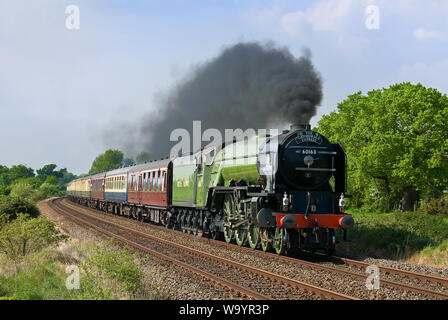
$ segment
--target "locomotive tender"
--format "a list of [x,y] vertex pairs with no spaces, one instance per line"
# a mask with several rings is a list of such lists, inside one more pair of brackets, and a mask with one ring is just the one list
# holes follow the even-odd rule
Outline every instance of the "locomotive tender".
[[205,235],[215,239],[223,238],[228,243],[234,241],[241,246],[247,244],[254,249],[260,246],[265,252],[273,248],[279,255],[292,247],[313,252],[319,250],[331,255],[335,248],[335,228],[349,229],[354,225],[353,217],[343,212],[346,183],[346,155],[340,144],[331,144],[324,136],[311,130],[309,125],[292,126],[292,128],[278,136],[256,135],[244,140],[203,149],[193,154],[155,161],[85,177],[72,181],[67,187],[67,195],[73,201],[100,210],[162,225],[197,235]]

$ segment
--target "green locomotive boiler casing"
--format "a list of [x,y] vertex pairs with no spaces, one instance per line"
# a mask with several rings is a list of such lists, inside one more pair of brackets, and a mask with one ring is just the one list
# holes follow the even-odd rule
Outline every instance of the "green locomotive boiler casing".
[[[310,251],[320,250],[330,255],[334,250],[336,241],[335,229],[344,228],[344,238],[347,230],[353,227],[354,221],[352,217],[344,212],[344,199],[346,191],[346,157],[342,146],[336,143],[332,143],[316,131],[312,131],[309,125],[298,125],[284,131],[279,135],[253,135],[237,141],[207,147],[189,155],[175,156],[171,160],[165,159],[167,198],[166,207],[151,201],[148,206],[131,203],[107,203],[103,209],[140,219],[144,219],[193,234],[209,236],[214,239],[223,239],[229,243],[234,241],[241,246],[247,244],[253,249],[260,246],[265,252],[273,248],[279,255],[293,248]],[[89,197],[91,189],[90,176],[72,182],[67,189],[68,195],[83,203]],[[148,174],[132,187],[138,191],[147,189]]]
[[247,139],[231,143],[227,143],[224,147],[218,146],[211,147],[195,153],[191,155],[184,156],[173,159],[173,191],[172,202],[173,206],[191,207],[204,208],[207,203],[210,188],[220,186],[228,186],[231,180],[236,181],[243,180],[251,185],[260,185],[259,174],[257,168],[257,162],[259,151],[259,146],[264,144],[266,140],[265,136],[255,135]]

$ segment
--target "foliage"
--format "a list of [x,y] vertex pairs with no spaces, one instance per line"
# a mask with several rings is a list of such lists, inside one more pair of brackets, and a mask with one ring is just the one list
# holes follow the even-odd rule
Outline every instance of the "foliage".
[[140,267],[135,264],[136,255],[131,253],[125,249],[120,249],[96,245],[92,249],[92,255],[81,264],[81,268],[84,272],[81,283],[84,293],[82,298],[87,299],[109,299],[120,298],[122,293],[135,297],[144,287],[143,278],[144,274]]
[[[351,212],[356,222],[354,228],[348,231],[348,238],[353,245],[357,247],[357,251],[364,251],[362,253],[384,258],[408,258],[415,253],[430,247],[438,246],[448,239],[448,219],[443,215],[424,215],[419,212],[394,212],[373,214],[369,211],[360,210],[352,211]],[[337,229],[337,238],[342,239],[342,231]],[[339,249],[348,244],[343,242],[339,244]],[[350,247],[352,254],[354,249]]]
[[148,152],[144,152],[144,151],[140,153],[136,156],[136,163],[138,164],[142,164],[149,161],[150,160],[150,156]]
[[48,164],[40,169],[36,170],[37,174],[37,178],[42,182],[46,182],[52,184],[59,185],[57,186],[62,186],[66,184],[76,178],[76,176],[68,172],[66,168],[61,169],[59,170],[55,170],[57,166],[56,164]]
[[14,165],[9,169],[8,174],[8,178],[10,182],[12,182],[18,179],[23,178],[28,178],[33,177],[35,176],[33,168],[29,168],[23,165]]
[[445,192],[444,195],[439,198],[432,198],[425,202],[422,202],[421,208],[424,213],[429,214],[441,214],[448,215],[448,192]]
[[123,154],[121,151],[117,150],[110,150],[112,149],[108,150],[104,153],[100,155],[93,161],[89,174],[93,174],[111,170],[119,168],[122,164],[123,158]]
[[45,183],[55,185],[59,184],[58,183],[58,178],[55,176],[49,176],[45,179]]
[[420,252],[413,257],[413,260],[426,263],[427,264],[432,264],[444,266],[448,266],[448,240],[446,240],[441,243],[437,245],[433,246],[429,246],[425,248]]
[[67,239],[67,236],[61,234],[56,228],[54,223],[48,220],[43,215],[33,219],[28,215],[19,213],[16,219],[4,225],[3,226],[0,231],[0,252],[4,254],[7,258],[17,263],[21,261],[27,255],[38,252],[43,249],[50,246],[56,245],[62,241]]
[[61,191],[56,185],[45,182],[45,183],[41,185],[36,194],[36,200],[40,200],[47,199],[52,197],[61,196],[64,194],[64,191]]
[[[10,170],[5,166],[0,165],[0,195],[9,195],[17,185],[29,185],[38,193],[34,192],[34,196],[29,196],[27,197],[36,200],[40,200],[44,197],[59,196],[65,190],[67,183],[76,178],[76,176],[69,172],[64,168],[59,170],[55,170],[56,166],[55,164],[44,165],[41,169],[37,170],[37,176],[34,176],[34,170],[23,165],[13,166]],[[44,186],[45,183],[56,186],[56,188],[52,187]]]
[[21,184],[16,184],[12,186],[9,196],[11,197],[22,198],[33,199],[35,195],[36,192],[33,186],[29,184],[25,184],[19,183]]
[[[142,279],[143,272],[139,266],[133,262],[132,258],[127,262],[122,259],[115,260],[108,258],[112,254],[123,254],[127,257],[133,257],[127,250],[117,250],[113,247],[103,248],[103,243],[90,245],[90,243],[81,242],[74,245],[70,244],[65,250],[45,249],[36,254],[26,257],[21,265],[22,267],[17,273],[5,272],[0,275],[0,300],[11,299],[108,299],[136,298],[165,299],[155,287],[147,289]],[[80,281],[80,289],[69,290],[65,287],[68,274],[64,273],[68,265],[80,265]],[[104,264],[106,271],[98,278],[91,277],[87,274],[92,270],[99,270]],[[89,260],[88,264],[81,261],[85,259]],[[0,268],[9,269],[4,265],[0,265]]]
[[351,205],[357,207],[368,205],[381,210],[386,210],[398,207],[401,200],[408,207],[419,197],[433,197],[448,187],[448,97],[434,89],[408,83],[394,85],[386,89],[370,91],[366,96],[359,92],[350,96],[338,106],[338,111],[322,117],[317,130],[333,142],[340,142],[346,151],[348,158],[348,181],[349,193],[353,195]]
[[65,286],[65,279],[66,275],[61,273],[54,262],[44,260],[29,266],[27,268],[16,273],[13,277],[4,275],[0,275],[0,296],[10,297],[11,299],[20,300],[43,300],[66,299],[71,298],[72,292],[68,291]]
[[47,165],[46,165],[40,169],[36,170],[37,174],[37,176],[41,181],[45,181],[49,176],[58,176],[59,174],[55,172],[55,168],[58,166],[55,164],[49,164]]
[[29,185],[34,189],[35,189],[39,188],[42,183],[43,182],[36,177],[30,177],[28,178],[21,178],[16,180],[9,185],[7,189],[9,192],[17,185]]
[[135,161],[131,158],[125,158],[124,160],[123,158],[122,165],[123,167],[134,166],[136,164]]
[[[36,217],[39,215],[39,211],[34,200],[27,197],[22,197],[14,195],[10,196],[0,196],[0,215],[5,215],[9,221],[16,219],[19,213],[23,213],[28,215],[32,217]],[[16,192],[24,192],[22,190]]]
[[9,169],[5,166],[0,165],[0,195],[2,195],[6,193],[6,188],[8,187],[9,183],[9,174],[8,176]]

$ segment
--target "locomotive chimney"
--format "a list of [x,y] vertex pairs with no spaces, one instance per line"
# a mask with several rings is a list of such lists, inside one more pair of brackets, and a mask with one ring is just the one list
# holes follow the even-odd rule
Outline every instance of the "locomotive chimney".
[[311,129],[311,125],[309,124],[292,124],[290,128],[290,130],[291,132],[296,131],[310,131]]

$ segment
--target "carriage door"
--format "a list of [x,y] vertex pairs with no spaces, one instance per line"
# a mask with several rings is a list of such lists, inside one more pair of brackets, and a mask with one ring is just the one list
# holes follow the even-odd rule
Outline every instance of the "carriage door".
[[203,152],[203,190],[202,190],[204,206],[206,205],[207,196],[208,190],[216,177],[217,174],[217,170],[214,170],[214,162],[217,151],[215,146]]
[[201,153],[195,157],[195,167],[196,165],[194,176],[194,204],[201,206],[202,204],[203,199],[202,195],[202,191],[203,185],[202,181],[203,177],[203,171],[202,164],[203,166],[202,159],[202,153]]
[[143,186],[142,179],[142,175],[141,173],[137,173],[138,175],[138,186],[137,190],[138,198],[138,203],[142,204],[142,192]]

